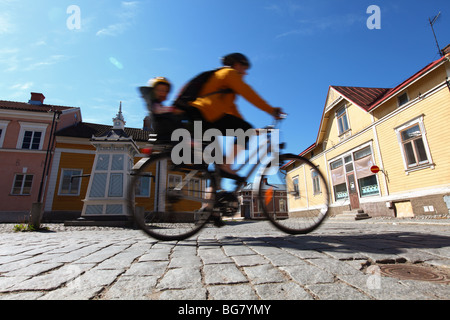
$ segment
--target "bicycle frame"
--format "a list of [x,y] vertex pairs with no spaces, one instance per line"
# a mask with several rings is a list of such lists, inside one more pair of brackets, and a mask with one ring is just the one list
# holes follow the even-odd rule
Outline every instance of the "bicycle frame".
[[[258,129],[258,134],[255,136],[261,136],[266,133],[267,138],[264,144],[258,146],[264,148],[264,152],[261,154],[260,149],[256,148],[253,152],[246,157],[245,160],[236,170],[238,172],[245,168],[248,165],[250,169],[245,177],[243,177],[242,182],[237,182],[235,187],[232,193],[237,193],[239,190],[254,173],[257,168],[262,164],[266,164],[278,159],[280,152],[280,143],[273,145],[272,136],[273,133],[276,129],[281,120],[275,120],[275,123],[263,129]],[[189,164],[184,167],[183,165],[178,165],[178,167],[188,169],[188,173],[173,189],[174,192],[181,192],[186,187],[199,171],[200,170],[191,169]],[[220,186],[221,180],[224,178],[221,173],[218,166],[216,164],[214,170],[211,172],[216,181],[216,186]],[[138,161],[134,166],[132,170],[139,170],[145,163],[151,159],[153,153],[148,153],[147,156]],[[202,198],[193,196],[185,196],[185,199],[196,201],[200,201],[206,204],[214,204],[215,200],[210,200],[209,197]],[[161,145],[161,150],[170,150],[171,145]],[[259,184],[261,172],[256,175],[255,181]],[[254,164],[250,164],[250,160],[258,156],[258,160]],[[149,141],[153,142],[156,140],[152,136]],[[208,192],[205,190],[202,194],[207,196]],[[190,191],[189,189],[185,191]]]

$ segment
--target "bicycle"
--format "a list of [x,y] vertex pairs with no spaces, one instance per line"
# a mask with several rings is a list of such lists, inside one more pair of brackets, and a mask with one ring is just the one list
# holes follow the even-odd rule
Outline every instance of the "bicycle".
[[[136,163],[131,172],[131,182],[128,189],[128,209],[138,226],[147,234],[156,239],[164,241],[183,240],[195,235],[211,220],[219,227],[222,217],[232,217],[239,211],[240,203],[238,193],[258,168],[254,180],[257,187],[259,206],[267,219],[278,229],[292,235],[307,234],[318,228],[327,217],[329,206],[329,192],[326,180],[320,170],[306,158],[292,154],[279,154],[285,144],[272,144],[271,136],[281,122],[281,118],[261,131],[268,133],[265,151],[254,164],[249,161],[259,150],[254,151],[237,169],[239,173],[245,166],[249,173],[244,177],[235,176],[225,172],[216,165],[203,161],[199,164],[177,164],[172,161],[171,155],[174,145],[173,141],[159,141],[156,134],[150,134],[150,147],[146,151],[146,156]],[[221,188],[222,179],[231,179],[235,181],[235,187],[231,192]],[[298,170],[305,178],[300,185]],[[150,197],[152,188],[157,188],[154,198]],[[295,209],[300,203],[308,208]],[[202,143],[202,151],[207,146]]]

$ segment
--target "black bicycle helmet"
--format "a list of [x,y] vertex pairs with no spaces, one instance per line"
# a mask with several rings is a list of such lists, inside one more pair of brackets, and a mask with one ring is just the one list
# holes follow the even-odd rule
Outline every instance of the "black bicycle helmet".
[[250,68],[251,66],[251,64],[248,58],[244,55],[240,53],[233,53],[227,55],[222,58],[222,62],[224,66],[232,66],[236,63],[239,63]]

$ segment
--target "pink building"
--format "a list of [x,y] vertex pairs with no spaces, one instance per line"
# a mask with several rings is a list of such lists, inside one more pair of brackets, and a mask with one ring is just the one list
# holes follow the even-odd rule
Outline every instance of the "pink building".
[[0,222],[26,222],[33,202],[45,202],[47,184],[46,183],[50,168],[54,147],[54,133],[57,131],[81,121],[81,113],[80,108],[50,105],[44,104],[45,95],[39,93],[31,93],[31,98],[28,103],[7,101],[0,101]]

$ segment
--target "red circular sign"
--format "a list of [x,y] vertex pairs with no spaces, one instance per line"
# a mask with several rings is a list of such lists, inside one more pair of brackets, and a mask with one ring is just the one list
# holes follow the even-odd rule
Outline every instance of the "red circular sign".
[[372,173],[377,174],[380,170],[381,169],[377,166],[372,166],[370,170],[371,170]]

